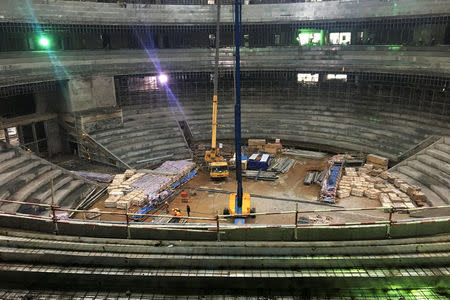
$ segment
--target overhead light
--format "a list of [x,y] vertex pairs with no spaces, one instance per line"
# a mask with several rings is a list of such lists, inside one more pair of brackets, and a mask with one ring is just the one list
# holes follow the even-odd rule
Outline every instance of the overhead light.
[[49,39],[45,37],[41,37],[39,40],[39,44],[43,47],[48,47],[50,42],[49,43]]
[[159,82],[162,84],[166,84],[168,81],[168,76],[165,74],[160,74],[158,77]]

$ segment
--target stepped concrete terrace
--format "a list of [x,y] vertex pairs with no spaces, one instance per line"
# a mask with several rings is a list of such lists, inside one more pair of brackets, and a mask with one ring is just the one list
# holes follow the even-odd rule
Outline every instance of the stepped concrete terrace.
[[429,204],[433,206],[450,205],[450,137],[446,135],[428,147],[391,168],[394,174],[406,181],[407,183],[420,186],[427,197]]
[[140,167],[148,165],[156,165],[167,160],[174,160],[187,159],[191,158],[191,153],[180,128],[174,115],[176,112],[167,106],[162,106],[156,103],[153,105],[145,105],[123,106],[123,127],[91,132],[91,136],[98,142],[127,164],[133,167]]
[[[86,24],[151,24],[155,25],[172,24],[215,24],[215,5],[151,5],[147,6],[129,4],[125,9],[114,3],[98,3],[78,1],[16,0],[2,0],[0,6],[1,22],[37,22],[41,23]],[[439,15],[448,14],[450,10],[447,0],[397,0],[394,7],[390,1],[358,0],[360,1],[332,1],[283,4],[243,5],[242,23],[268,23],[272,22],[285,23],[306,20],[323,20],[356,19],[390,17],[432,15]],[[233,5],[223,5],[221,11],[221,22],[226,23],[233,23]]]
[[[246,95],[244,90],[242,98],[242,138],[267,138],[272,139],[279,138],[283,141],[338,148],[379,154],[394,160],[401,154],[431,135],[450,131],[450,118],[444,115],[419,113],[412,107],[405,106],[383,105],[374,101],[367,100],[312,97],[295,97],[288,100],[282,97],[259,95]],[[194,140],[209,140],[211,133],[211,117],[212,105],[210,100],[197,98],[193,96],[180,96],[178,99],[182,107],[191,129]],[[223,96],[219,97],[218,120],[219,125],[218,132],[218,139],[234,139],[234,112],[232,95]]]
[[231,242],[169,241],[98,238],[59,236],[2,229],[0,237],[0,273],[3,279],[1,286],[29,288],[36,284],[42,288],[100,288],[112,290],[142,290],[165,289],[176,286],[178,292],[190,293],[207,286],[209,290],[217,289],[254,290],[279,290],[289,291],[313,287],[342,288],[357,287],[374,288],[383,284],[401,284],[403,288],[431,287],[448,285],[450,242],[448,234],[403,239],[309,242]]
[[[389,50],[389,46],[327,46],[314,48],[286,47],[242,48],[241,54],[242,70],[292,70],[323,71],[335,72],[345,67],[346,72],[391,72],[407,74],[429,74],[439,76],[450,73],[449,46],[425,47],[402,47],[396,51]],[[44,52],[6,52],[0,53],[0,86],[15,85],[23,83],[55,80],[70,79],[77,76],[158,73],[153,64],[149,64],[148,52],[141,50],[67,50],[65,51],[52,51],[52,57]],[[214,61],[214,49],[198,48],[188,49],[158,49],[158,61],[162,70],[168,71],[213,71]],[[233,51],[229,48],[221,48],[220,53],[220,62],[223,69],[233,69]]]
[[[0,199],[48,204],[51,204],[51,180],[53,177],[54,187],[54,204],[66,208],[71,208],[75,207],[91,192],[100,186],[92,182],[87,181],[49,162],[34,155],[0,141]],[[0,203],[0,211],[36,214],[41,214],[44,209],[34,206],[17,204],[15,203]]]

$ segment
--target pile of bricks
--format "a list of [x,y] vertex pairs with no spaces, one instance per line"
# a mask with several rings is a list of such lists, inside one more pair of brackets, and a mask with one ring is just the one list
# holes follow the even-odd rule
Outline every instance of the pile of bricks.
[[405,182],[388,172],[380,168],[376,168],[371,164],[366,164],[357,170],[354,168],[345,168],[345,174],[341,179],[337,192],[338,198],[346,198],[351,195],[360,197],[364,196],[371,199],[379,200],[383,207],[388,208],[406,209],[415,207],[414,202],[418,206],[422,206],[426,196],[421,192],[419,187],[409,185]]

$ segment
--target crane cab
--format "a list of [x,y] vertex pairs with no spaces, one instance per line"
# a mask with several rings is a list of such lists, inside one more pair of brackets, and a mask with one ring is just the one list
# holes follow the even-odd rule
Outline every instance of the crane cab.
[[213,179],[227,178],[229,176],[229,172],[228,165],[226,161],[222,161],[220,162],[212,162],[209,164],[210,170],[210,177]]

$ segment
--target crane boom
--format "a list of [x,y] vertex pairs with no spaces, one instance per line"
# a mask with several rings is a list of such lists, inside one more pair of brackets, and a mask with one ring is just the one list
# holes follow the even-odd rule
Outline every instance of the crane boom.
[[217,146],[217,126],[218,96],[218,78],[219,58],[220,36],[220,5],[219,0],[217,0],[217,15],[216,26],[215,49],[215,67],[213,80],[214,90],[213,98],[212,115],[212,124],[211,145],[211,149],[206,151],[205,152],[205,161],[209,163],[220,161],[224,161],[220,154],[220,150]]
[[217,0],[217,18],[216,25],[215,48],[215,67],[213,80],[214,88],[213,100],[212,113],[212,124],[211,145],[211,149],[206,151],[205,152],[205,162],[209,163],[210,170],[210,174],[211,178],[226,178],[229,176],[228,165],[221,155],[219,147],[217,147],[217,126],[218,98],[219,58],[220,36],[220,5],[219,0]]

